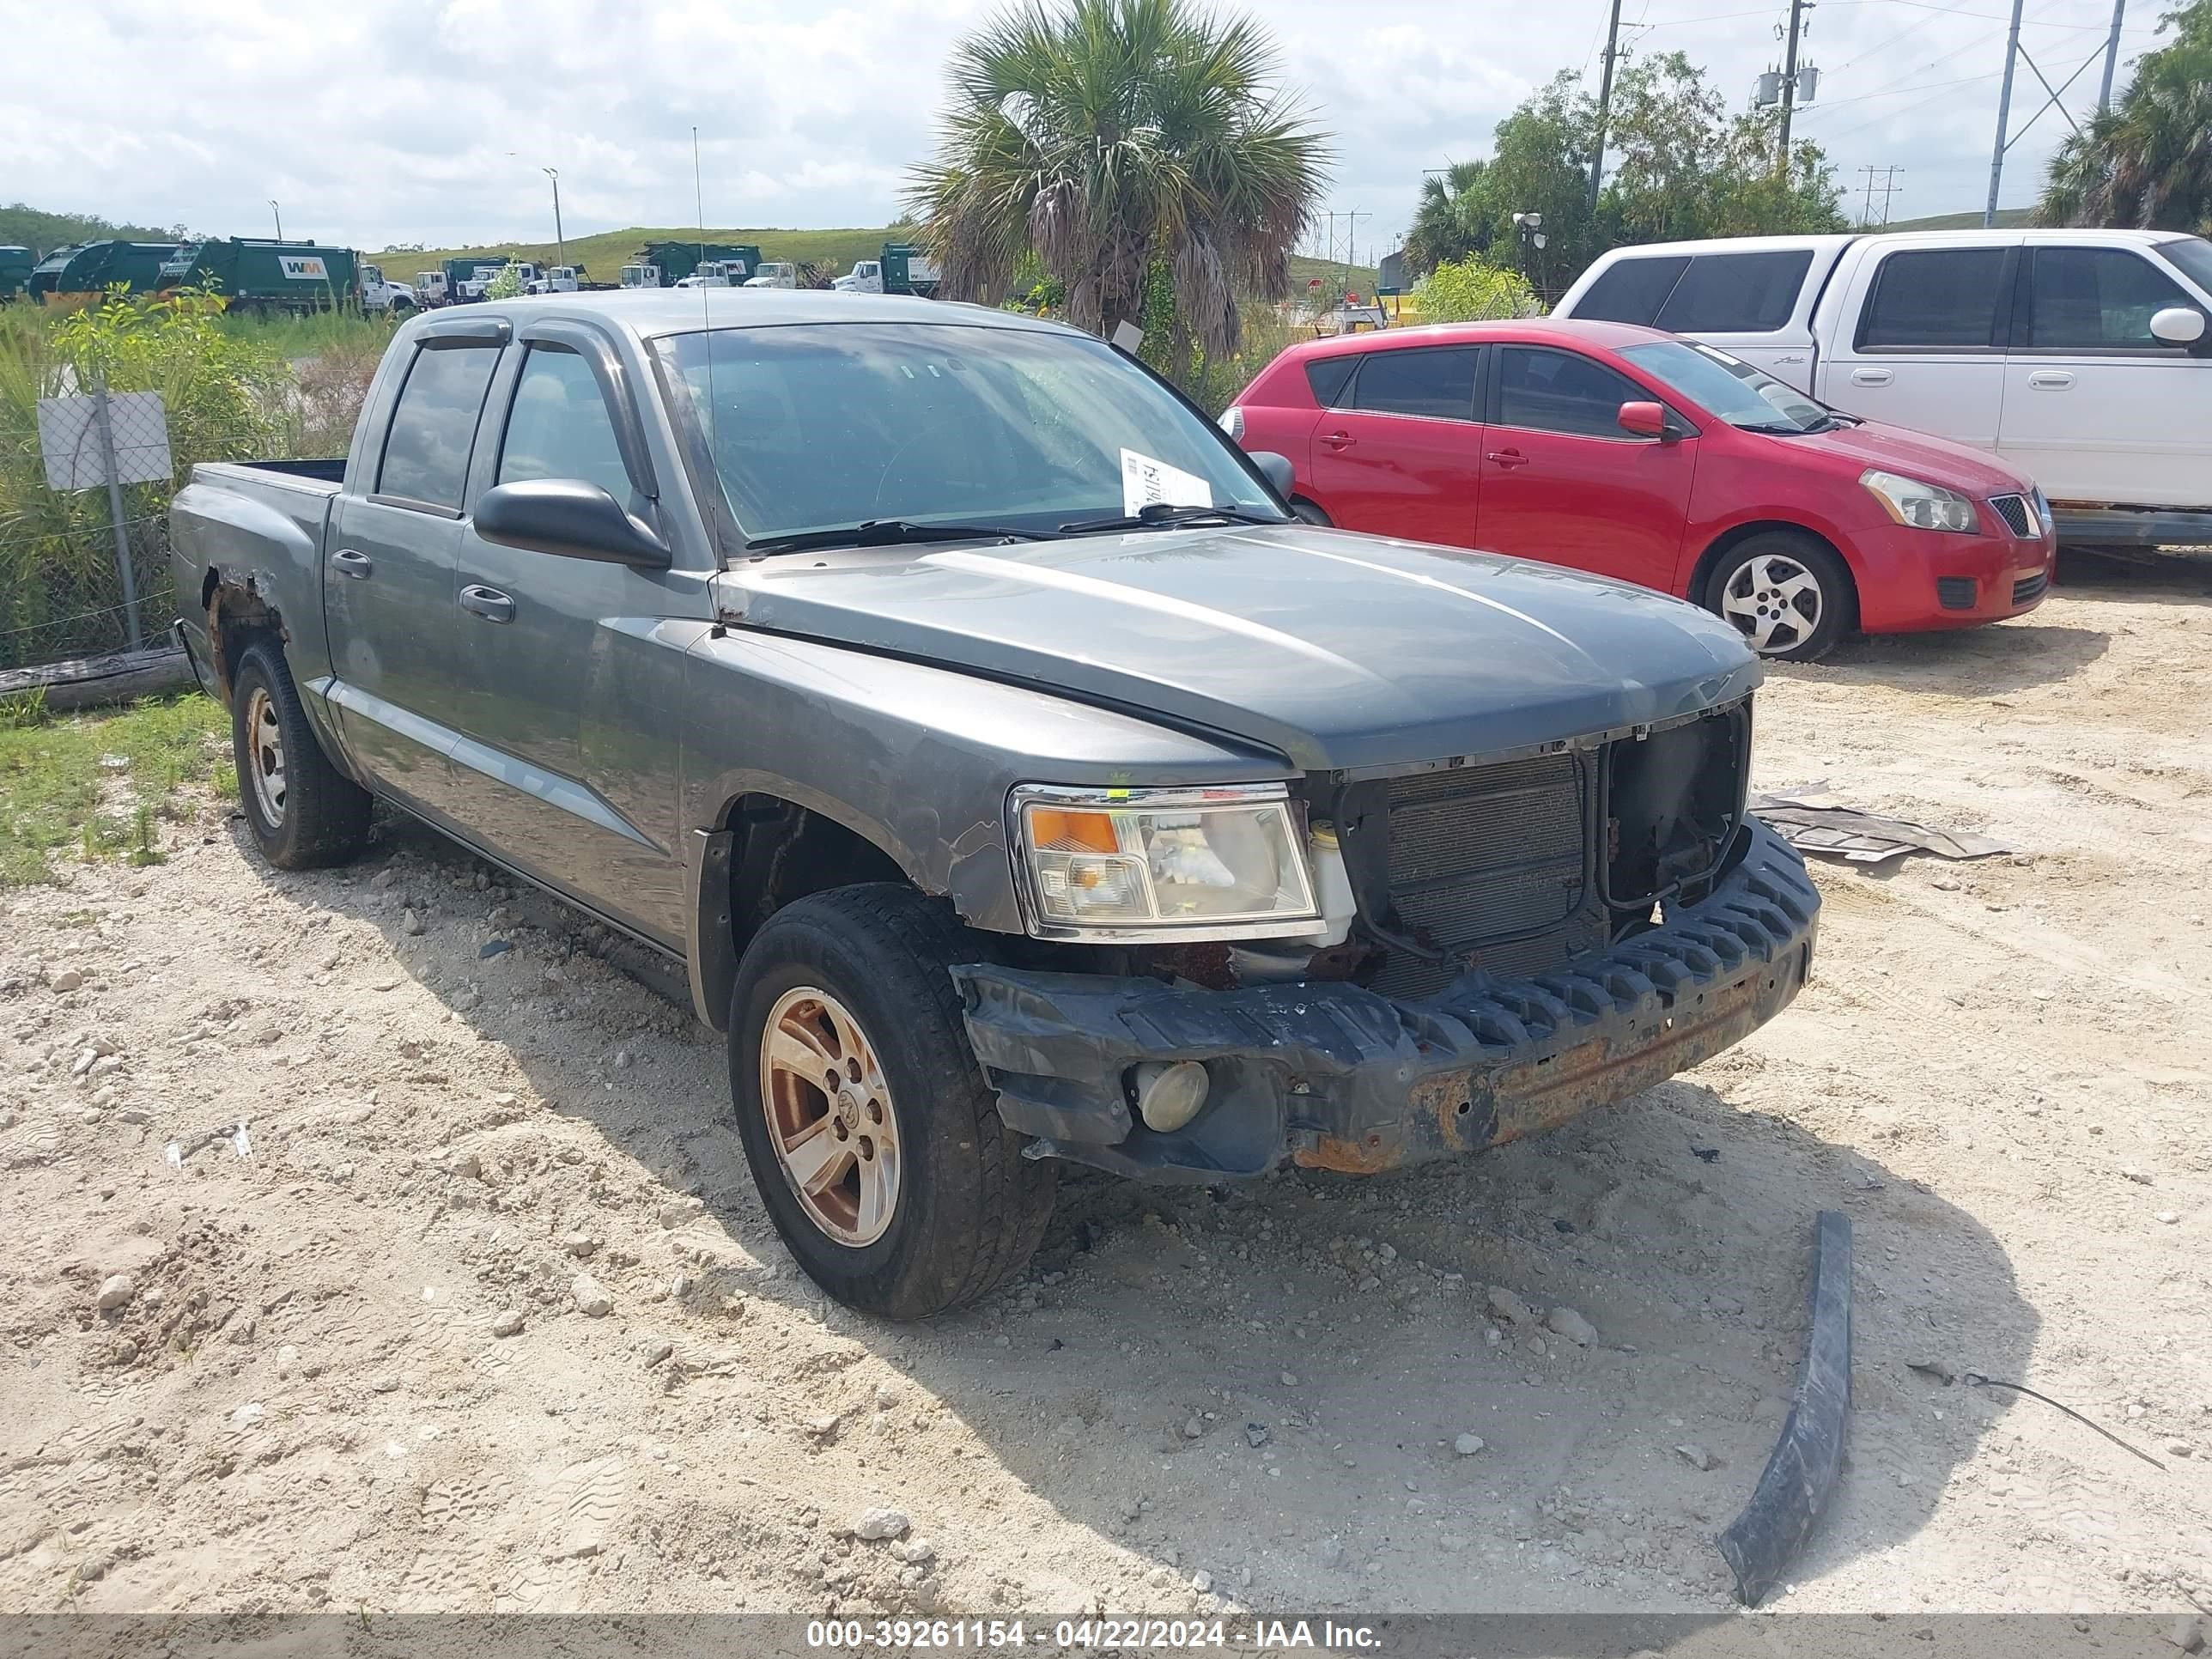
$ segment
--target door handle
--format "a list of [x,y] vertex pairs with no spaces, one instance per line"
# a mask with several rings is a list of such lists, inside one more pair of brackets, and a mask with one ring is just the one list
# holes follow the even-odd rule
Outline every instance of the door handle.
[[2032,373],[2028,379],[2029,386],[2038,389],[2067,389],[2074,385],[2075,377],[2073,374],[2062,371],[2046,370]]
[[1502,468],[1509,469],[1527,465],[1530,459],[1515,448],[1499,451],[1487,452],[1486,459]]
[[1892,370],[1879,368],[1860,368],[1853,371],[1850,377],[1853,384],[1868,386],[1879,386],[1891,384],[1894,377]]
[[368,556],[356,550],[343,549],[331,554],[331,562],[339,574],[357,580],[367,579],[372,574],[373,563]]
[[1339,431],[1322,435],[1320,441],[1332,449],[1340,451],[1352,446],[1357,441],[1348,432]]
[[469,585],[461,589],[458,601],[463,609],[488,621],[498,623],[512,623],[515,613],[515,605],[512,598],[495,589],[479,585]]

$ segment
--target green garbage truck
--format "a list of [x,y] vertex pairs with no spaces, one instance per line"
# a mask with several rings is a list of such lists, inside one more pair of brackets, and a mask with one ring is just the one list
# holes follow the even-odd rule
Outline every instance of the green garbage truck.
[[27,292],[34,300],[49,306],[73,307],[86,304],[112,285],[125,284],[135,293],[149,293],[160,288],[161,268],[179,252],[179,244],[100,240],[67,246],[52,251],[33,269]]
[[30,277],[38,262],[31,248],[19,246],[0,246],[0,304],[27,297]]
[[294,240],[233,237],[210,240],[179,250],[161,269],[158,285],[162,288],[196,287],[226,297],[231,311],[250,313],[333,311],[356,301],[356,257],[352,250]]
[[702,262],[742,267],[738,271],[724,270],[730,286],[738,286],[757,271],[763,258],[758,246],[719,244],[696,240],[677,240],[650,241],[641,252],[633,266],[625,266],[625,271],[658,269],[657,283],[624,277],[623,287],[651,286],[671,287],[694,273]]

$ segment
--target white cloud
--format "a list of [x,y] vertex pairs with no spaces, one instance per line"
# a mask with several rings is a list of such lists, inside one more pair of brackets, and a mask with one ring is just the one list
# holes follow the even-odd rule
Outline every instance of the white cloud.
[[[904,170],[929,148],[945,53],[988,0],[873,0],[805,11],[785,0],[401,0],[301,6],[294,0],[232,0],[215,11],[158,0],[81,0],[59,7],[10,0],[5,27],[18,96],[0,108],[0,152],[12,160],[7,192],[41,206],[226,234],[261,232],[272,196],[283,204],[287,229],[362,246],[546,235],[551,210],[541,165],[558,166],[571,234],[633,224],[684,224],[693,217],[690,128],[697,124],[710,222],[794,225],[881,224],[896,211]],[[1518,99],[1562,66],[1594,69],[1607,1],[1407,0],[1364,8],[1334,0],[1269,0],[1253,8],[1278,33],[1289,80],[1336,137],[1340,161],[1326,207],[1361,210],[1361,252],[1388,244],[1410,214],[1423,168],[1486,153],[1492,125]],[[1820,8],[1807,53],[1826,71],[1820,104],[1799,118],[1855,187],[1862,163],[1903,165],[1898,216],[1978,208],[1984,194],[2002,44],[2004,0],[1941,10],[1898,0]],[[1734,103],[1778,52],[1766,14],[1714,0],[1626,0],[1635,50],[1689,52]],[[2101,42],[2105,0],[2044,0],[2023,38],[2056,82]],[[2028,202],[2064,121],[2046,113],[2008,157],[2003,200]],[[2041,98],[2023,67],[2015,125]],[[2147,6],[2126,39],[2130,54],[2150,42]],[[2099,75],[2092,66],[2069,100],[2085,108]]]

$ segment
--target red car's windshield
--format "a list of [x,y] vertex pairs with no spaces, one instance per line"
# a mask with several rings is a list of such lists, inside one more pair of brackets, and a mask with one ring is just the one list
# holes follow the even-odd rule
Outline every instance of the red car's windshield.
[[1757,368],[1709,345],[1682,340],[1663,340],[1624,349],[1620,356],[1710,414],[1739,428],[1786,435],[1826,430],[1844,422],[1823,405]]

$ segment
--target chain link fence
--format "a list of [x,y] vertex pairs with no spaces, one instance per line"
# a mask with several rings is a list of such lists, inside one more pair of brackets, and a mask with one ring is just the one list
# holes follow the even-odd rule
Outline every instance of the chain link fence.
[[100,381],[87,394],[40,398],[36,407],[39,478],[17,493],[0,518],[0,672],[158,645],[174,611],[167,567],[167,506],[173,483],[166,410],[158,393],[110,394]]

